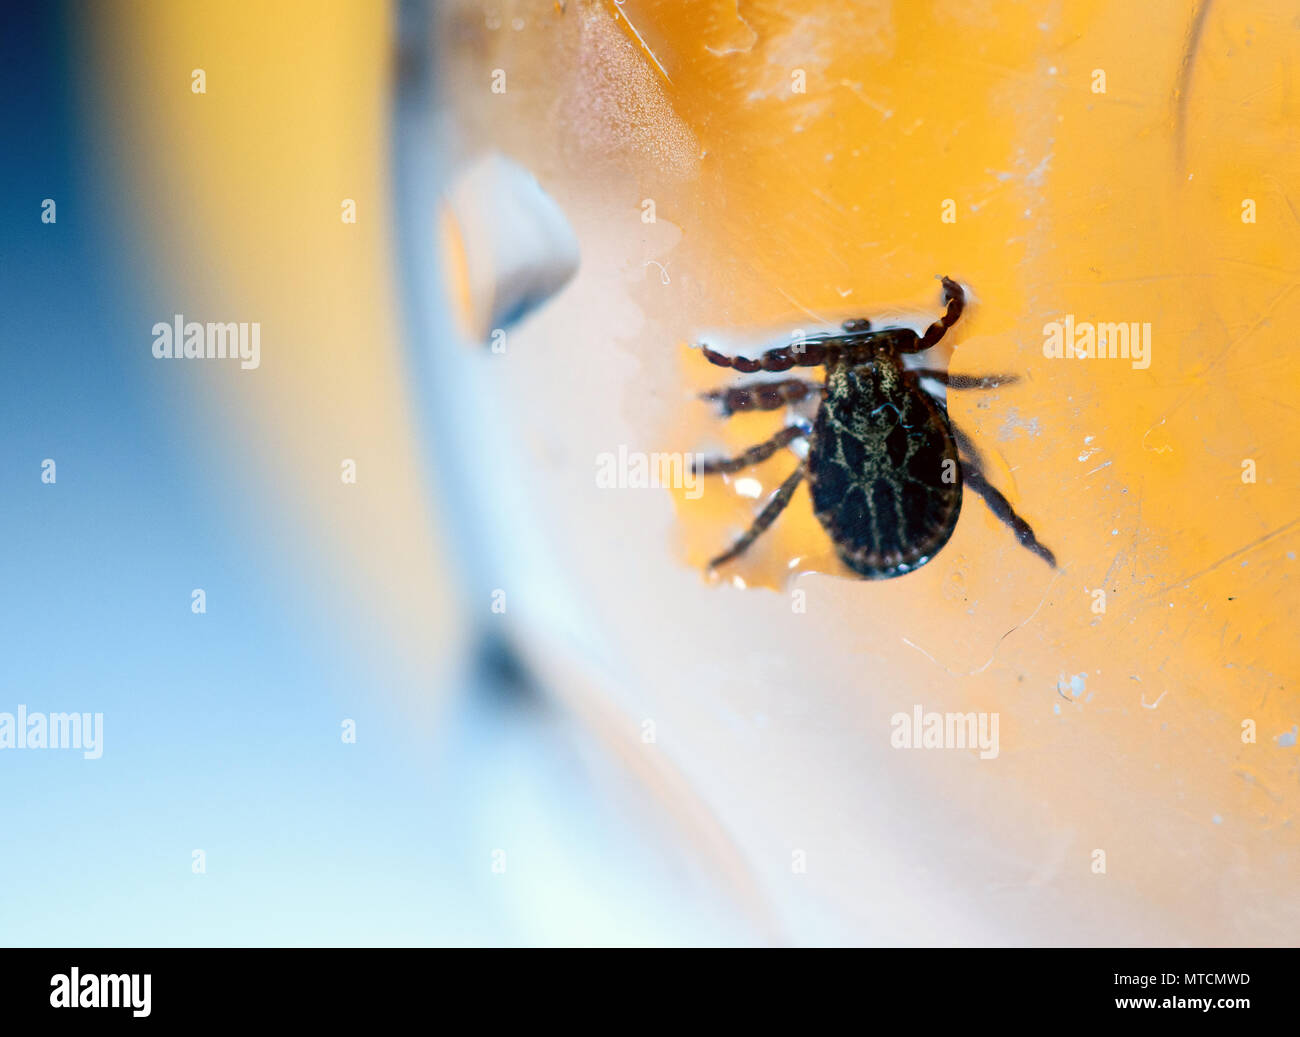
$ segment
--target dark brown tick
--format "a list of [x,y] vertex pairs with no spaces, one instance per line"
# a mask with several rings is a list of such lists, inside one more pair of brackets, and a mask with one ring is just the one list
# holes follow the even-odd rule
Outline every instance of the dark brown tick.
[[711,363],[745,373],[786,371],[796,367],[825,367],[825,382],[789,379],[736,386],[703,394],[721,405],[724,416],[743,410],[771,410],[820,398],[814,421],[793,424],[734,458],[702,460],[695,467],[702,474],[732,473],[761,462],[797,440],[807,439],[807,456],[772,496],[744,535],[727,551],[710,561],[710,570],[739,557],[784,510],[802,479],[808,477],[815,514],[830,536],[841,560],[853,571],[869,579],[891,578],[913,571],[932,559],[950,539],[960,513],[964,484],[982,497],[996,516],[1013,530],[1021,544],[1055,568],[1055,558],[1002,494],[986,480],[974,444],[951,424],[945,404],[925,389],[921,380],[927,378],[953,389],[989,388],[1015,380],[1015,376],[959,377],[935,369],[906,367],[901,358],[933,347],[962,314],[965,293],[957,281],[942,278],[945,312],[922,335],[902,327],[873,329],[866,319],[844,321],[841,334],[815,337],[764,352],[756,359],[726,356],[705,347],[702,353]]

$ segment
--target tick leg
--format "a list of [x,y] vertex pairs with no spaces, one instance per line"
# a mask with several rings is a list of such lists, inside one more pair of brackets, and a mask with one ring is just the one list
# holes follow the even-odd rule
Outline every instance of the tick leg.
[[919,352],[932,347],[940,341],[947,329],[953,325],[962,314],[965,299],[962,287],[946,275],[942,280],[944,292],[945,311],[939,319],[930,325],[924,334],[917,339],[913,346],[902,351],[906,352]]
[[720,403],[721,414],[728,417],[739,411],[769,411],[800,402],[824,391],[823,384],[803,379],[787,379],[776,381],[716,389],[701,394],[702,399]]
[[949,425],[954,437],[960,456],[966,458],[973,467],[981,472],[986,466],[983,455],[972,439],[966,435],[962,429],[949,417]]
[[708,566],[710,570],[715,569],[739,556],[769,527],[786,507],[806,472],[806,462],[802,462],[779,488],[755,519],[748,531],[736,541],[729,550],[713,559]]
[[706,346],[701,346],[702,353],[710,363],[745,373],[765,372],[782,372],[795,367],[822,366],[826,361],[828,349],[833,347],[834,340],[811,339],[766,351],[757,359],[729,356],[715,352]]
[[722,458],[696,459],[694,465],[695,472],[702,475],[732,473],[762,462],[795,440],[807,436],[808,432],[804,427],[793,425],[785,428],[766,441],[750,448],[743,453],[733,458],[727,459]]
[[1011,528],[1022,545],[1056,568],[1056,560],[1053,552],[1037,540],[1032,529],[1026,521],[1018,515],[1006,497],[988,482],[978,467],[969,461],[962,461],[961,468],[965,485],[981,496],[995,516]]
[[926,368],[914,368],[910,371],[918,376],[933,379],[950,388],[957,389],[990,389],[1018,381],[1020,376],[1012,374],[993,374],[981,376],[953,375],[945,371]]

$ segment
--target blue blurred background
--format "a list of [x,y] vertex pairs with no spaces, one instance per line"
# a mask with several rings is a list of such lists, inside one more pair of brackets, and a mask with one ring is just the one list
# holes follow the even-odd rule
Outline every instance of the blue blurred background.
[[[364,289],[341,301],[331,278],[387,280],[385,67],[365,68],[366,55],[389,45],[381,5],[330,5],[298,24],[289,4],[261,14],[111,5],[54,4],[7,8],[0,66],[4,150],[0,472],[3,495],[0,711],[103,713],[104,754],[94,761],[70,750],[0,750],[0,940],[7,944],[338,944],[620,942],[730,939],[730,923],[703,897],[692,863],[667,849],[643,795],[542,695],[458,604],[456,579],[441,571],[437,520],[416,506],[430,497],[413,426],[399,402],[403,356],[395,319],[340,311],[392,306],[393,296]],[[299,189],[278,198],[247,187],[238,208],[204,214],[181,167],[196,143],[176,137],[176,107],[199,103],[251,134],[226,144],[207,123],[202,174],[228,185],[284,143],[256,120],[277,95],[257,77],[255,59],[215,34],[217,21],[286,55],[277,83],[294,83],[313,62],[330,63],[293,29],[309,20],[340,40],[360,69],[301,86],[339,125],[305,129],[321,153],[295,156]],[[150,353],[152,323],[182,312],[191,318],[263,322],[263,368],[245,374],[211,361],[160,363]],[[310,194],[315,180],[328,203],[319,225],[337,235],[339,198],[358,194],[363,218],[340,271],[272,217]],[[338,457],[359,457],[359,486],[339,488]],[[354,115],[319,94],[332,89],[371,107]],[[190,65],[206,65],[208,97],[191,93]],[[248,262],[224,266],[222,232]],[[351,163],[366,171],[342,185],[331,171]],[[337,496],[352,489],[376,494],[364,508]],[[206,591],[206,614],[191,612],[193,589]],[[41,222],[43,199],[55,199],[57,222]],[[57,463],[57,482],[41,482],[43,460]],[[376,331],[366,342],[346,337],[349,325]],[[334,449],[337,428],[352,429],[353,443]],[[146,99],[169,76],[174,95]],[[356,721],[356,744],[343,741],[344,721]],[[500,848],[509,862],[503,875],[491,867]],[[205,853],[205,872],[192,870],[193,851]],[[276,268],[280,244],[297,257]]]

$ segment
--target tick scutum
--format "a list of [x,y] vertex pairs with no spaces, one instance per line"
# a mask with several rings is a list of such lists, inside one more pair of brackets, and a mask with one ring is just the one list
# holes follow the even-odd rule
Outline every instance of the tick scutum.
[[808,475],[814,511],[834,543],[838,556],[851,570],[866,578],[881,579],[899,576],[924,564],[946,544],[956,525],[963,497],[958,450],[944,408],[924,390],[891,349],[883,348],[865,362],[851,362],[853,351],[827,365],[826,395],[816,417],[809,442]]

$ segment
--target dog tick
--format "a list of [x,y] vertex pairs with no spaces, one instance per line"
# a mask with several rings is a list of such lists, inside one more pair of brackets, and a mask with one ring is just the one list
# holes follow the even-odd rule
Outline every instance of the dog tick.
[[808,478],[815,515],[830,536],[840,559],[857,574],[874,580],[901,576],[929,562],[950,539],[960,512],[964,485],[977,493],[1027,548],[1055,568],[1055,558],[1002,494],[986,480],[974,444],[952,425],[944,402],[927,391],[921,379],[929,379],[953,389],[990,388],[1016,379],[1012,376],[972,377],[905,365],[902,357],[932,348],[963,313],[964,291],[956,281],[943,277],[944,313],[920,336],[910,329],[890,327],[874,330],[866,319],[844,321],[841,334],[820,336],[763,352],[758,359],[726,356],[705,347],[702,353],[711,363],[745,373],[786,371],[796,367],[825,367],[825,382],[791,379],[746,384],[707,392],[703,397],[720,403],[724,417],[741,410],[775,410],[807,400],[820,400],[813,422],[799,421],[734,458],[702,460],[695,467],[700,474],[733,473],[760,462],[798,440],[807,440],[807,454],[733,546],[708,564],[712,570],[740,556],[786,507],[803,478]]

